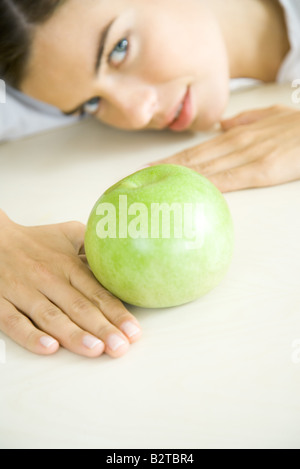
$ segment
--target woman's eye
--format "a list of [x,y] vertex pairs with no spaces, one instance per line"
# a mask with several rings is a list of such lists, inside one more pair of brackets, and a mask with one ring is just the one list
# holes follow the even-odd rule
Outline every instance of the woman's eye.
[[83,107],[83,112],[89,114],[94,114],[98,111],[100,102],[100,98],[99,97],[95,97],[85,103]]
[[119,65],[125,60],[128,50],[129,44],[127,40],[128,39],[122,39],[116,46],[112,52],[109,57],[110,61],[115,65]]

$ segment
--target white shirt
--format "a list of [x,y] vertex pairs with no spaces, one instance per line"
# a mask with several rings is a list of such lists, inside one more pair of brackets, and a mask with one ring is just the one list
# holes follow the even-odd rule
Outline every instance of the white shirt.
[[[65,116],[57,109],[28,97],[21,93],[7,86],[6,93],[6,103],[3,103],[3,90],[0,89],[0,142],[24,137],[35,133],[73,123],[80,119],[77,117],[69,117]],[[278,74],[277,81],[281,83],[293,81],[300,78],[300,0],[279,0],[284,9],[291,48],[289,53],[284,61]],[[237,80],[232,80],[231,89],[236,89],[237,84],[244,83]]]
[[279,0],[285,12],[286,21],[287,25],[288,33],[291,49],[283,63],[280,70],[277,78],[278,82],[282,83],[287,82],[292,82],[297,79],[300,79],[300,0]]
[[68,117],[64,115],[56,108],[31,98],[20,92],[10,87],[6,87],[6,92],[5,103],[3,103],[3,88],[1,93],[2,97],[0,101],[0,141],[12,140],[31,135],[36,133],[70,124],[79,120],[79,117]]

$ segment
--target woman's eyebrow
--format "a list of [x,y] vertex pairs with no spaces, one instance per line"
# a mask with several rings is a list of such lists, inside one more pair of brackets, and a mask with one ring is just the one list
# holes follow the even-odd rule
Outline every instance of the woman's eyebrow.
[[[107,37],[112,26],[116,18],[115,18],[105,26],[102,31],[100,35],[99,48],[98,46],[95,65],[95,74],[98,74],[100,66],[101,66],[102,59]],[[85,102],[77,106],[73,110],[64,112],[62,113],[67,116],[71,116],[77,113],[81,112],[81,110],[86,101]]]
[[103,54],[105,47],[106,40],[110,30],[115,20],[115,18],[105,26],[100,36],[100,40],[97,54],[95,68],[95,72],[97,75],[100,65],[101,67],[101,63],[103,55]]

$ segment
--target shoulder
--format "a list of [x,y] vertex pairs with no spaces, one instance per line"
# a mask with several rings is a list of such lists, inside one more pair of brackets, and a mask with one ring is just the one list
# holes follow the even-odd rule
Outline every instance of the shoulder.
[[5,85],[2,80],[1,85],[0,116],[0,141],[4,141],[16,139],[37,133],[46,130],[68,124],[78,120],[78,118],[64,116],[60,111],[53,107],[37,101],[10,87]]

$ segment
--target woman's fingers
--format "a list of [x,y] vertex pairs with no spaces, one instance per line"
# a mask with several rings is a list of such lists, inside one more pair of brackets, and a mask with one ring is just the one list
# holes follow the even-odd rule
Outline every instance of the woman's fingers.
[[96,311],[101,311],[108,322],[116,327],[118,334],[121,330],[129,342],[132,343],[138,340],[142,334],[141,327],[136,319],[126,308],[122,302],[109,292],[97,281],[92,273],[84,263],[80,262],[76,266],[70,273],[69,281],[74,288],[76,292],[81,292],[91,303]]
[[259,152],[264,151],[258,147],[253,149],[247,149],[230,153],[202,164],[196,165],[194,169],[202,175],[209,178],[211,176],[219,173],[223,173],[228,170],[232,170],[240,166],[246,165],[260,158]]
[[252,110],[243,112],[231,118],[222,120],[221,125],[222,129],[226,131],[238,126],[244,125],[248,125],[269,117],[272,117],[286,114],[291,112],[291,109],[286,107],[280,106],[271,106],[273,107]]
[[75,353],[87,356],[98,356],[105,352],[112,357],[117,358],[128,352],[129,344],[138,340],[141,335],[141,329],[138,323],[121,302],[103,288],[97,281],[87,267],[77,258],[72,261],[74,265],[70,272],[70,279],[58,277],[45,268],[39,270],[40,283],[37,291],[29,286],[24,285],[21,280],[12,290],[8,289],[7,298],[13,305],[29,317],[38,328],[55,337],[62,346]]
[[91,357],[100,356],[104,351],[112,357],[116,358],[125,354],[129,347],[129,340],[121,331],[106,318],[100,310],[83,295],[72,287],[67,281],[63,282],[54,277],[37,290],[19,284],[17,292],[11,292],[9,296],[9,302],[29,317],[36,327],[53,337],[65,348],[74,353]]
[[72,352],[82,355],[93,357],[100,356],[104,351],[104,343],[98,338],[81,328],[76,324],[54,304],[41,295],[39,301],[36,297],[36,293],[34,293],[34,298],[30,298],[30,294],[28,297],[31,301],[31,318],[38,327],[57,339],[62,346]]
[[300,138],[290,140],[283,149],[277,148],[275,144],[273,148],[263,152],[259,158],[252,158],[248,157],[248,161],[239,166],[230,168],[211,175],[207,176],[210,181],[218,187],[221,192],[229,192],[246,189],[255,188],[260,188],[283,184],[288,182],[292,182],[300,179],[300,160],[298,148],[299,148]]
[[[114,324],[107,319],[100,308],[96,307],[88,298],[66,283],[65,285],[58,286],[54,295],[55,303],[65,314],[64,316],[68,319],[81,330],[89,331],[90,334],[102,341],[105,347],[105,352],[112,357],[117,357],[121,356],[128,351],[129,345],[129,341],[125,334]],[[56,329],[62,330],[62,324],[55,324]],[[125,312],[119,313],[125,315]]]
[[295,110],[282,107],[276,106],[271,108],[246,112],[239,115],[222,123],[223,127],[226,132],[221,134],[216,137],[198,145],[182,151],[168,158],[164,159],[152,164],[177,164],[187,166],[200,172],[202,166],[213,164],[219,159],[231,155],[236,155],[236,157],[248,147],[256,146],[261,142],[268,140],[270,127],[274,126],[274,134],[276,135],[278,130],[280,131],[293,125]]
[[34,353],[44,355],[49,355],[55,353],[59,347],[58,341],[49,335],[47,335],[43,332],[35,327],[29,319],[21,313],[9,302],[3,299],[0,302],[0,329],[19,345]]
[[[121,356],[127,352],[130,343],[137,341],[141,335],[141,329],[138,323],[125,307],[121,301],[116,298],[101,286],[89,269],[80,259],[72,259],[72,265],[66,266],[66,278],[63,282],[61,278],[48,272],[43,272],[44,278],[44,282],[41,283],[40,292],[69,317],[71,321],[82,329],[89,332],[102,341],[105,345],[105,352],[113,357]],[[63,329],[61,325],[57,324],[57,329]]]
[[184,151],[165,160],[161,160],[158,164],[170,163],[183,165],[195,170],[209,179],[223,192],[262,187],[272,186],[294,181],[300,178],[300,159],[299,155],[300,141],[299,133],[300,119],[300,112],[296,109],[279,106],[246,112],[226,121],[222,124],[226,132],[202,144]]
[[261,169],[258,162],[256,161],[251,163],[223,171],[213,175],[207,177],[222,193],[230,192],[252,188],[259,188],[268,186],[268,181]]
[[264,125],[268,127],[270,123],[262,124],[261,122],[259,127],[255,127],[255,122],[253,121],[252,126],[247,127],[240,127],[237,120],[234,117],[228,124],[227,132],[223,133],[196,146],[184,150],[170,157],[152,163],[152,165],[161,164],[175,164],[187,166],[198,171],[198,167],[202,165],[209,164],[215,160],[233,153],[237,154],[242,151],[247,147],[253,144],[264,140],[265,134]]
[[45,297],[42,293],[22,285],[20,285],[16,294],[10,294],[9,300],[11,305],[16,307],[19,311],[23,313],[23,317],[27,316],[38,329],[46,333],[57,340],[60,345],[69,350],[78,354],[92,357],[99,356],[104,352],[104,343],[100,340],[78,326],[54,304]]

